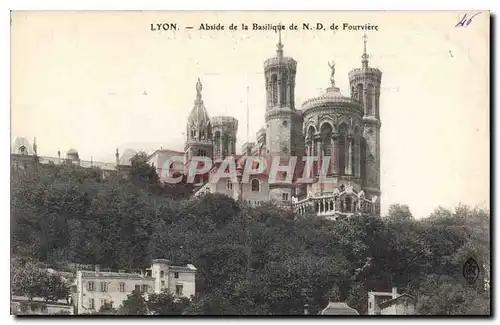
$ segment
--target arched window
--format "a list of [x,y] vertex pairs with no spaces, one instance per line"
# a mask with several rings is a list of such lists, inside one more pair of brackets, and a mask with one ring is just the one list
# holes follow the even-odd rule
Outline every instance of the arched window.
[[194,137],[192,138],[196,137],[196,129],[193,127],[191,130],[191,137]]
[[278,92],[277,81],[277,77],[275,73],[271,78],[271,99],[272,105],[276,105],[277,104]]
[[27,151],[25,146],[20,146],[19,149],[19,153],[23,155],[25,155]]
[[347,128],[345,124],[343,124],[339,127],[339,131],[340,135],[338,141],[338,154],[337,152],[338,160],[338,169],[340,174],[345,174],[346,170],[346,142]]
[[253,179],[251,182],[251,188],[252,192],[259,192],[260,190],[260,181],[257,179]]
[[331,156],[331,147],[332,143],[331,142],[332,128],[330,124],[328,123],[324,123],[321,127],[321,132],[320,130],[321,136],[323,155],[326,156]]
[[282,74],[280,82],[280,103],[283,105],[287,103],[287,83],[288,77],[286,72]]
[[363,84],[358,84],[357,87],[357,97],[359,98],[357,98],[360,102],[364,104],[363,101]]
[[369,84],[371,85],[368,85],[367,93],[366,110],[366,115],[371,116],[373,115],[374,101],[374,93],[375,93],[373,85]]

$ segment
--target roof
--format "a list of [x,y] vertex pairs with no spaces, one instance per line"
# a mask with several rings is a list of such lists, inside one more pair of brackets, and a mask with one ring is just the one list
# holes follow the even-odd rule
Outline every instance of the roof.
[[26,150],[26,154],[31,155],[33,154],[32,146],[31,145],[27,139],[23,137],[17,137],[14,142],[11,148],[11,152],[15,154],[21,153],[19,151],[19,149],[23,146],[24,146]]
[[359,315],[359,312],[352,308],[347,305],[346,303],[342,302],[330,302],[327,307],[320,312],[319,315]]
[[329,104],[333,104],[348,105],[356,107],[359,109],[361,108],[361,104],[349,97],[343,95],[338,87],[329,87],[324,94],[316,97],[311,98],[303,102],[302,107],[302,111],[305,111],[311,108],[321,107],[322,105]]
[[379,303],[379,307],[382,308],[392,305],[397,302],[401,300],[410,299],[414,301],[417,299],[413,296],[405,293],[406,294],[402,294],[397,297],[396,298],[387,300],[383,302]]
[[196,87],[197,89],[197,96],[194,105],[188,118],[188,127],[194,126],[198,127],[202,126],[202,127],[206,126],[210,124],[210,119],[207,111],[205,107],[203,102],[201,92],[203,88],[199,79]]
[[100,277],[119,278],[134,279],[153,280],[153,278],[151,277],[147,277],[147,276],[135,273],[112,272],[107,272],[85,271],[80,271],[82,275],[82,277]]

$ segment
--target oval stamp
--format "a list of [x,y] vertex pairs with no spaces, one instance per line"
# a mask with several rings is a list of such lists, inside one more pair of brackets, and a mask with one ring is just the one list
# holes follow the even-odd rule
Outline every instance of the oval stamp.
[[463,267],[463,275],[467,283],[472,284],[478,279],[479,275],[479,266],[477,262],[472,258],[469,258],[465,263]]

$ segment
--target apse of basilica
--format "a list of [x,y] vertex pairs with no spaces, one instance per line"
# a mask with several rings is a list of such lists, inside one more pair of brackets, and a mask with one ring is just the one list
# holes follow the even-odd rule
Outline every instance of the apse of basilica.
[[[329,63],[331,71],[330,85],[322,95],[306,100],[298,110],[295,106],[295,83],[297,63],[293,58],[284,56],[281,38],[277,46],[277,55],[264,61],[266,99],[265,124],[256,134],[256,142],[242,144],[242,155],[236,155],[235,146],[238,121],[232,117],[222,116],[210,118],[201,98],[201,82],[197,83],[197,99],[187,122],[186,159],[199,154],[213,158],[214,166],[208,177],[202,180],[197,195],[205,193],[222,193],[254,205],[267,201],[273,201],[281,205],[290,206],[300,214],[313,213],[335,219],[359,212],[380,213],[380,126],[379,101],[382,72],[378,69],[369,67],[365,36],[361,67],[353,69],[348,74],[351,96],[344,96],[335,84],[335,62]],[[309,184],[269,184],[266,172],[252,177],[250,182],[234,184],[226,177],[216,182],[209,182],[221,160],[233,154],[241,171],[247,156],[280,157],[298,156],[301,161],[303,156],[315,156],[324,161],[324,157],[329,157],[327,177],[331,180],[327,183],[318,181],[318,170],[315,174],[315,180]]]
[[[322,95],[306,100],[298,110],[295,105],[295,83],[297,63],[293,58],[285,56],[280,36],[276,55],[264,61],[266,101],[264,126],[257,131],[256,142],[243,143],[241,155],[236,153],[238,121],[232,116],[218,116],[210,117],[202,97],[202,84],[199,78],[196,84],[196,97],[186,125],[186,138],[184,152],[160,148],[149,155],[149,162],[156,167],[160,180],[165,180],[168,172],[163,169],[166,161],[174,156],[184,156],[184,163],[170,166],[170,172],[186,173],[186,165],[196,156],[209,157],[213,163],[212,169],[205,175],[197,179],[197,196],[207,193],[221,193],[252,205],[259,205],[268,201],[294,209],[298,213],[304,215],[314,214],[332,219],[342,218],[358,212],[380,214],[380,131],[381,127],[379,105],[382,71],[369,66],[365,35],[361,67],[352,69],[348,74],[351,96],[344,96],[335,84],[335,62],[328,63],[331,70],[330,85]],[[302,176],[300,168],[292,183],[269,183],[267,170],[250,178],[248,182],[233,183],[227,178],[221,178],[216,182],[212,181],[216,171],[226,157],[234,157],[239,175],[248,156],[259,156],[265,158],[298,156],[298,166],[304,156],[316,156],[322,163],[328,161],[327,175],[329,182],[318,182],[319,168],[313,169],[313,181],[306,184],[295,181]],[[14,142],[12,156],[13,166],[23,167],[36,156],[36,161],[45,164],[57,164],[68,163],[85,167],[99,167],[105,175],[114,172],[126,172],[135,151],[128,149],[120,156],[117,148],[115,164],[80,160],[77,150],[69,149],[64,159],[58,151],[58,157],[37,157],[35,141],[32,149],[26,139],[20,138]]]

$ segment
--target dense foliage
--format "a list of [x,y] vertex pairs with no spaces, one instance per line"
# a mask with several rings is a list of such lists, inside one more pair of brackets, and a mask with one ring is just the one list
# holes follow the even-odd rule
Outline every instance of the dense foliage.
[[[127,314],[142,314],[149,310],[155,313],[214,314],[266,315],[303,314],[306,302],[314,313],[325,307],[328,301],[345,301],[362,314],[367,312],[367,291],[390,291],[393,286],[417,297],[419,314],[489,314],[489,290],[485,290],[483,280],[490,266],[489,234],[490,212],[461,206],[454,211],[439,209],[428,218],[414,219],[406,206],[394,206],[387,217],[381,218],[368,215],[357,215],[348,220],[332,222],[319,218],[296,218],[294,214],[269,205],[255,208],[244,206],[225,196],[208,195],[200,199],[181,200],[162,193],[155,184],[144,186],[144,178],[137,177],[127,181],[119,177],[101,180],[98,172],[69,167],[63,168],[54,166],[28,175],[12,174],[12,252],[18,256],[26,256],[48,263],[67,261],[86,264],[100,264],[102,268],[133,269],[148,267],[152,258],[167,258],[178,264],[194,264],[198,269],[196,286],[198,294],[190,304],[175,305],[168,296],[153,297],[156,305],[148,307],[139,297],[129,297],[120,310]],[[479,280],[473,286],[466,283],[462,275],[462,265],[471,256],[482,266]]]

